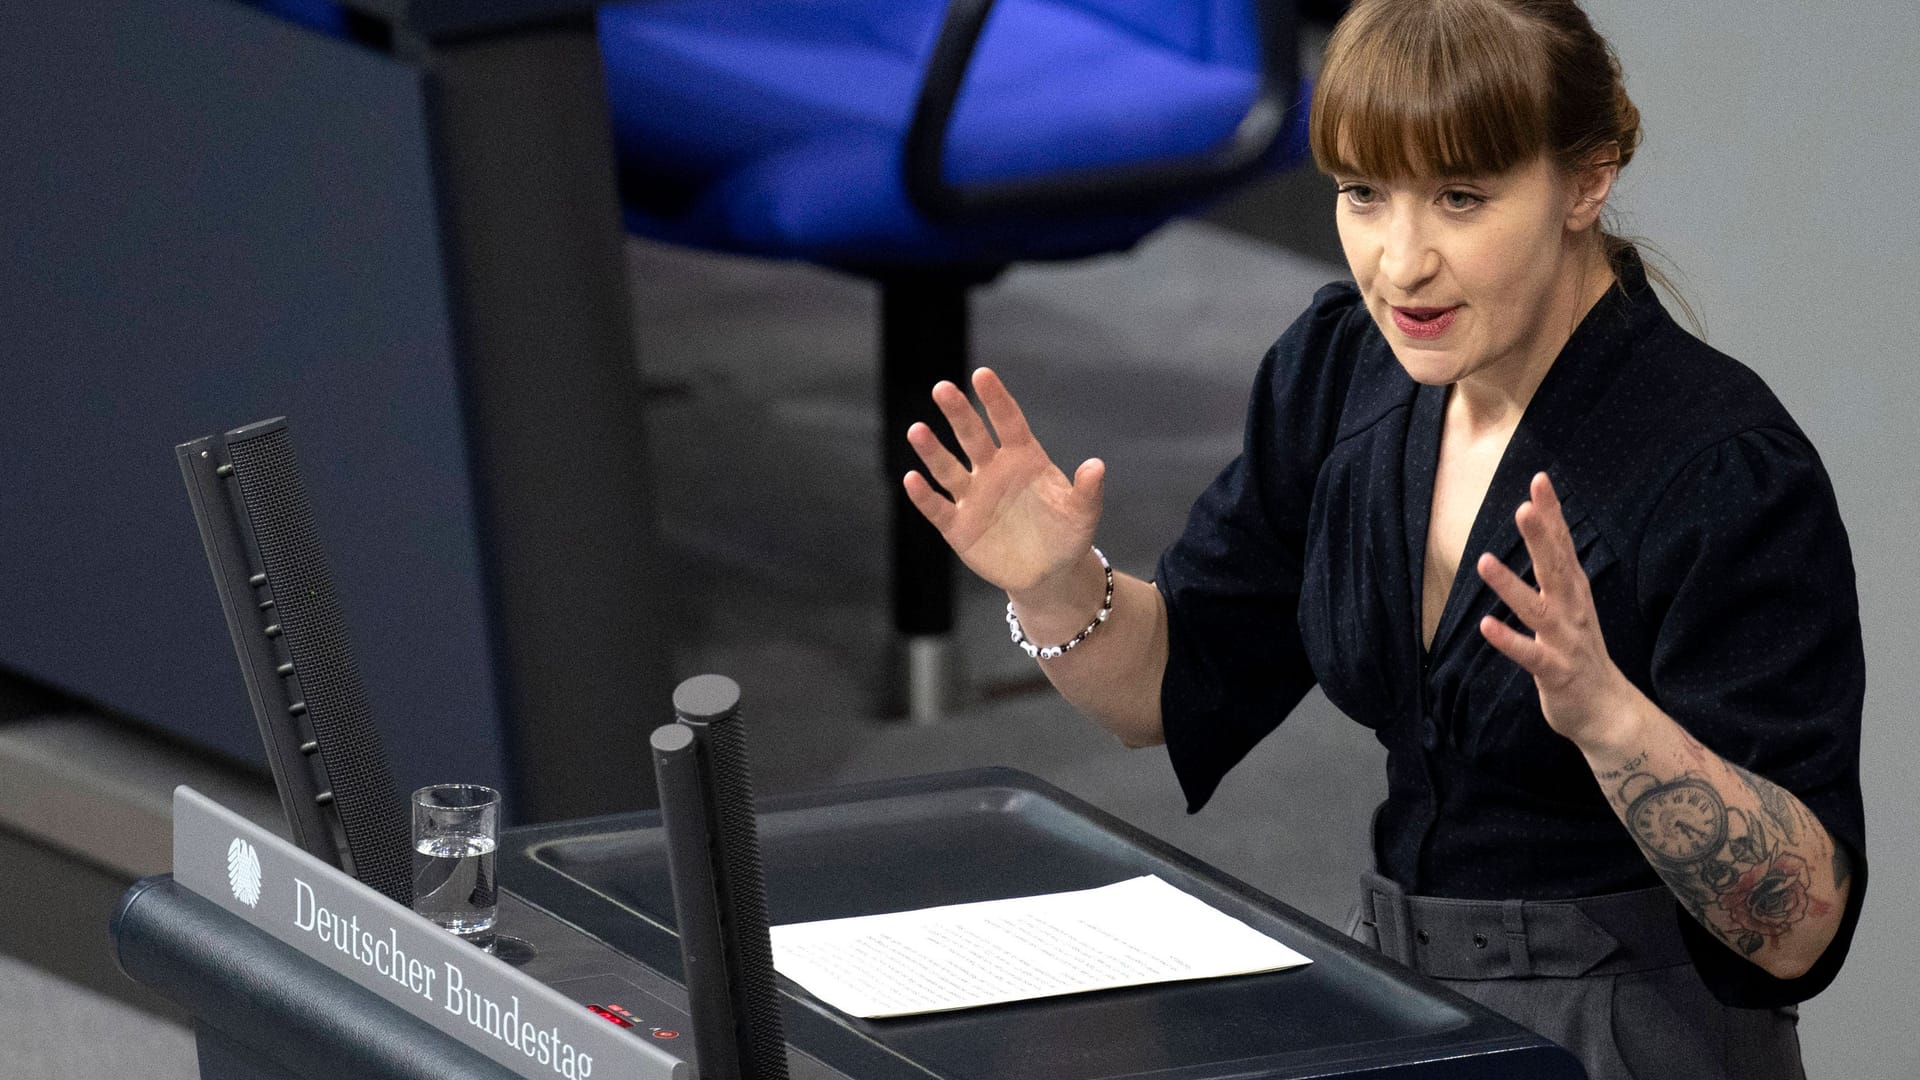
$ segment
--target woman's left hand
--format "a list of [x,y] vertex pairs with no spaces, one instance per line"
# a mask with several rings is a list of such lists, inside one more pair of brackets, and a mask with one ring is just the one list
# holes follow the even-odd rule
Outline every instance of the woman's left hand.
[[1530,638],[1490,615],[1481,617],[1479,629],[1487,641],[1534,676],[1543,713],[1551,728],[1584,748],[1610,741],[1610,735],[1630,725],[1637,714],[1634,701],[1645,699],[1610,660],[1588,582],[1551,481],[1543,471],[1532,478],[1529,500],[1518,507],[1514,517],[1530,555],[1539,589],[1533,588],[1489,552],[1481,554],[1475,567],[1480,575],[1534,635]]

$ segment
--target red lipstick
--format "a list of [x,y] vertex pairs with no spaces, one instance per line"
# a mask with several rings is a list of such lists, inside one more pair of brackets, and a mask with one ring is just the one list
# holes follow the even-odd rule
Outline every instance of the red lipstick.
[[1426,339],[1435,338],[1445,333],[1453,321],[1458,310],[1458,306],[1443,308],[1410,308],[1395,306],[1391,308],[1394,323],[1400,331],[1410,337]]

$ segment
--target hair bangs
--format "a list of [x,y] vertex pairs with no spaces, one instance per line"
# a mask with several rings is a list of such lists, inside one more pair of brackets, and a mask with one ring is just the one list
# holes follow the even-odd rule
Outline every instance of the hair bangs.
[[1342,22],[1328,46],[1311,107],[1308,138],[1317,167],[1329,175],[1356,176],[1389,182],[1415,178],[1497,174],[1524,163],[1549,148],[1548,75],[1539,62],[1539,50],[1523,48],[1524,28],[1503,11],[1478,0],[1442,0],[1428,4],[1361,4]]

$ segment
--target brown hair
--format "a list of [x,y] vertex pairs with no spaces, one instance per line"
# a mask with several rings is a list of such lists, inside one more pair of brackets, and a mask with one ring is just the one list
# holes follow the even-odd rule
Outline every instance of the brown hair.
[[[1359,0],[1341,20],[1328,44],[1311,107],[1309,139],[1317,167],[1329,174],[1345,173],[1391,181],[1417,176],[1459,176],[1503,172],[1546,152],[1567,172],[1588,163],[1595,153],[1616,148],[1619,167],[1628,165],[1640,140],[1640,115],[1625,91],[1617,56],[1573,0]],[[1601,243],[1616,269],[1632,244],[1601,229]]]

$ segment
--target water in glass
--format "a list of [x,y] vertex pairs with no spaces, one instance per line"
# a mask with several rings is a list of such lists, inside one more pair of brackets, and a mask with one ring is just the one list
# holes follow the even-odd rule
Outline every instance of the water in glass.
[[493,944],[497,905],[495,877],[496,841],[488,836],[444,834],[422,837],[417,841],[413,858],[415,911],[442,927],[483,948]]

